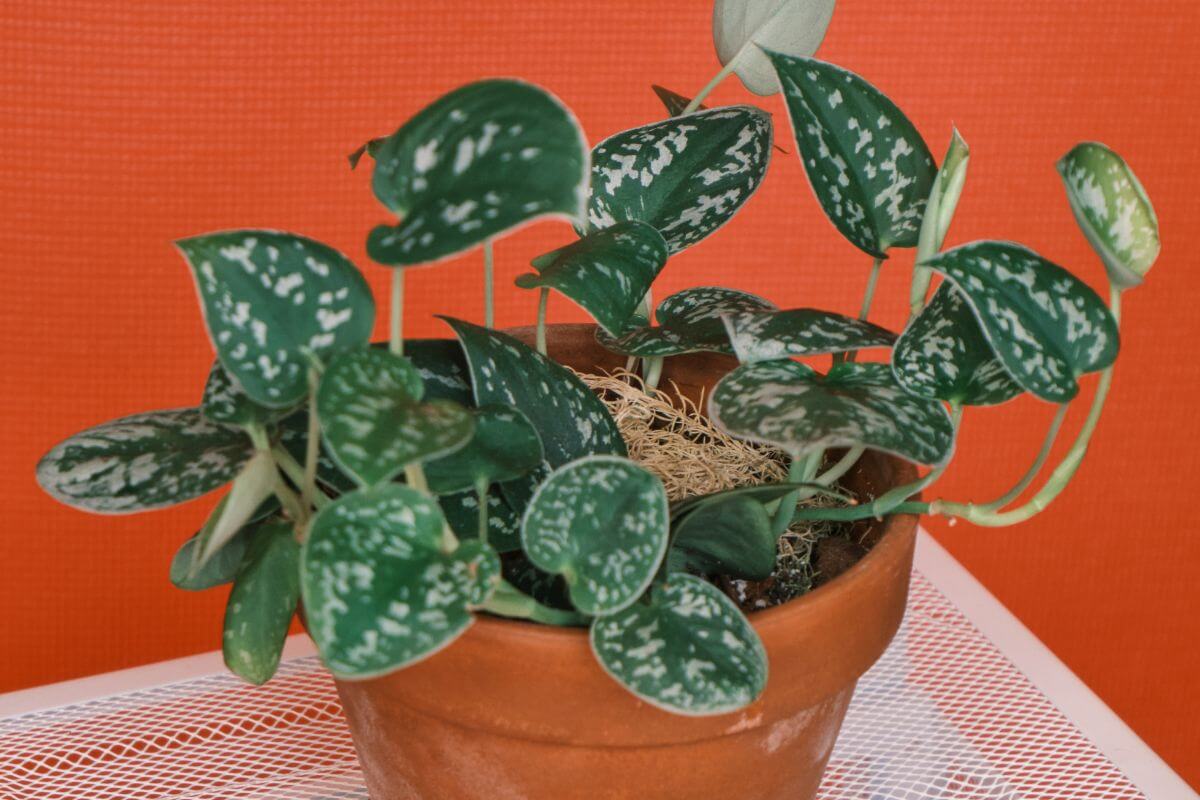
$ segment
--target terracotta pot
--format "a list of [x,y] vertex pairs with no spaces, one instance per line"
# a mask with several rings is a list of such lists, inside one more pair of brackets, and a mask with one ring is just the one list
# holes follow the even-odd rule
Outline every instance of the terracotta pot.
[[[788,604],[750,615],[770,657],[770,677],[763,697],[745,710],[715,717],[677,717],[639,701],[608,677],[594,661],[585,630],[549,627],[483,615],[456,643],[426,661],[380,679],[336,682],[373,800],[474,800],[637,798],[641,800],[743,800],[811,798],[818,786],[858,678],[878,659],[895,633],[905,609],[917,518],[899,515],[868,531],[875,546],[853,567],[824,586]],[[613,368],[624,361],[594,345],[592,326],[552,326],[549,339],[551,356],[578,369]],[[664,375],[695,398],[734,365],[724,356],[668,358]],[[849,481],[852,488],[875,493],[916,477],[911,465],[868,452]],[[520,328],[512,333],[528,341],[532,331]]]

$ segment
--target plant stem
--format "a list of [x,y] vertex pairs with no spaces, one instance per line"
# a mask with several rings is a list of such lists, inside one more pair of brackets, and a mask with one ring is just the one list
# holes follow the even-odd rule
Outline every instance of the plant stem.
[[1047,461],[1067,414],[1069,407],[1069,403],[1063,403],[1059,408],[1048,429],[1040,450],[1031,466],[1018,482],[1006,493],[992,502],[978,506],[992,512],[1008,505],[1018,498],[1021,494],[1033,481]]
[[311,508],[316,492],[316,474],[320,443],[320,430],[316,404],[316,395],[318,383],[318,376],[315,368],[310,367],[308,372],[309,392],[309,410],[303,480],[299,485],[301,489],[301,503],[304,509]]
[[484,242],[483,248],[484,266],[484,283],[485,327],[494,328],[494,264],[493,241],[489,239]]
[[525,619],[556,626],[574,626],[586,624],[588,618],[576,612],[560,610],[543,605],[507,582],[502,580],[492,596],[482,607],[486,611],[505,617]]
[[[818,477],[814,478],[812,482],[826,487],[830,486],[851,470],[866,450],[860,446],[849,449],[841,459]],[[796,502],[798,503],[817,495],[818,491],[814,489],[802,490]]]
[[479,540],[486,545],[488,541],[488,492],[489,484],[487,480],[483,480],[476,483],[475,489],[479,508],[478,513],[478,529],[477,533]]
[[428,492],[428,485],[422,466],[416,462],[405,467],[405,479],[407,484],[411,487],[419,491]]
[[403,268],[393,268],[391,286],[390,325],[390,333],[389,350],[396,355],[403,355],[403,309],[405,272]]
[[814,507],[797,509],[793,517],[793,521],[814,521],[818,520],[827,521],[854,521],[879,517],[885,514],[923,514],[930,513],[930,503],[921,501],[902,502],[894,506],[885,512],[880,512],[870,504],[855,506],[832,508],[824,508]]
[[[271,451],[277,465],[295,485],[303,485],[305,470],[303,466],[296,461],[288,451],[280,445],[276,445]],[[312,506],[319,510],[330,503],[331,499],[320,490],[315,490],[311,498]]]
[[549,292],[549,288],[541,288],[539,294],[537,317],[535,345],[538,352],[544,356],[547,356],[546,327],[546,321]]
[[710,80],[688,104],[681,112],[680,116],[696,111],[709,94],[714,90],[735,70],[736,66],[747,46],[754,46],[747,44]]
[[648,357],[643,360],[644,372],[644,382],[647,390],[652,390],[656,389],[660,381],[665,359],[664,355]]
[[874,260],[858,318],[860,320],[865,322],[868,318],[876,292],[880,275],[884,261],[884,258],[875,258]]
[[[778,537],[788,528],[792,521],[794,512],[804,490],[797,489],[790,492],[780,499],[772,520],[772,527],[774,535]],[[788,483],[803,483],[808,481],[819,466],[820,461],[823,457],[823,450],[810,454],[804,459],[793,457],[789,466],[788,477]]]

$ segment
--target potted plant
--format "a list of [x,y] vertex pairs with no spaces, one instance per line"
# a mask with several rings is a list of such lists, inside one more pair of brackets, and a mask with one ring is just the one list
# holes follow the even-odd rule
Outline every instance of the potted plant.
[[[270,679],[298,609],[338,685],[373,797],[812,797],[858,678],[883,651],[903,616],[917,514],[938,514],[986,525],[1011,525],[1044,510],[1074,476],[1101,413],[1117,353],[1120,294],[1140,282],[1159,252],[1156,217],[1138,181],[1119,156],[1100,144],[1077,145],[1057,165],[1079,224],[1108,270],[1110,304],[1065,269],[1018,244],[988,240],[942,250],[968,170],[969,149],[956,131],[940,167],[910,120],[862,77],[814,58],[834,2],[715,2],[714,34],[724,69],[694,100],[658,89],[671,117],[612,135],[590,149],[574,115],[546,90],[515,80],[484,80],[451,92],[350,157],[374,159],[373,193],[396,218],[369,231],[367,253],[392,271],[388,342],[371,343],[377,306],[359,270],[337,250],[299,235],[261,230],[220,231],[177,243],[193,274],[216,358],[198,407],[141,413],[91,428],[55,446],[37,466],[38,481],[54,498],[90,512],[120,514],[166,507],[231,486],[170,565],[172,582],[191,591],[231,583],[222,647],[230,670],[256,684]],[[782,93],[798,152],[829,221],[873,262],[860,314],[784,308],[735,289],[698,286],[653,303],[652,283],[671,258],[724,225],[759,187],[773,153],[772,116],[750,105],[704,109],[703,97],[733,73],[756,95]],[[662,476],[638,461],[589,375],[616,371],[636,390],[626,366],[642,374],[632,404],[705,404],[710,433],[692,439],[702,462],[721,439],[746,441],[787,475],[710,492],[666,491]],[[1003,403],[1027,392],[1060,408],[1026,477],[994,502],[919,500],[948,465],[965,408]],[[454,339],[403,338],[404,274],[483,247],[484,325],[445,316]],[[538,292],[537,326],[502,333],[492,327],[492,243],[515,228],[552,216],[572,221],[578,238],[535,259],[516,285]],[[916,248],[909,323],[898,335],[868,321],[877,278],[893,248]],[[781,586],[780,537],[816,520],[833,524],[816,548],[819,588]],[[1019,500],[1041,473],[1083,375],[1101,373],[1077,441],[1028,501]],[[595,318],[596,326],[546,324],[549,292],[566,295]]]

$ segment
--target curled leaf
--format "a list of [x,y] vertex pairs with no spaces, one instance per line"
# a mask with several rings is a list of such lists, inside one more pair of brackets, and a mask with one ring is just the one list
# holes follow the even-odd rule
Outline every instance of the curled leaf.
[[735,72],[749,91],[766,97],[779,92],[779,84],[768,58],[760,48],[774,50],[791,56],[806,57],[814,54],[823,40],[834,11],[835,0],[715,0],[713,16],[713,36],[718,56],[723,66],[735,62]]

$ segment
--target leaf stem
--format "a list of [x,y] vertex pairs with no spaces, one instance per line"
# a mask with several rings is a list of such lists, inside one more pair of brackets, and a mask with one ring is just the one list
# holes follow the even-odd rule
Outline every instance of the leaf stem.
[[682,116],[696,111],[711,92],[717,88],[735,69],[747,46],[753,46],[747,43],[697,94],[688,104],[678,116]]
[[587,617],[576,612],[556,609],[544,605],[507,582],[502,580],[492,596],[482,607],[486,611],[503,617],[526,619],[554,626],[579,626],[587,623]]
[[878,285],[878,282],[884,261],[884,258],[878,257],[874,259],[868,282],[859,314],[858,319],[865,322],[868,319]]
[[[788,528],[792,521],[794,512],[804,490],[797,489],[790,492],[780,499],[772,520],[772,527],[774,535],[778,537]],[[789,466],[788,475],[788,483],[807,483],[818,468],[823,455],[823,450],[810,454],[804,458],[793,457]]]
[[478,513],[478,528],[477,533],[479,540],[486,545],[488,541],[488,492],[489,484],[486,479],[477,482],[475,488],[479,508]]
[[[303,485],[305,473],[304,467],[282,446],[277,445],[270,449],[277,465],[291,481],[297,485]],[[312,506],[319,510],[329,504],[332,500],[319,489],[314,491],[311,498]]]
[[418,463],[413,463],[406,466],[404,470],[406,483],[411,487],[419,491],[428,492],[428,484],[422,466]]
[[492,239],[486,239],[483,246],[484,270],[484,297],[485,327],[494,328],[494,264],[493,243]]
[[316,403],[316,396],[319,378],[315,368],[311,367],[308,372],[309,394],[309,405],[305,460],[302,484],[298,484],[301,488],[301,506],[306,509],[311,508],[316,492],[316,475],[320,444],[320,429]]
[[389,348],[392,353],[399,356],[403,356],[403,313],[405,270],[401,268],[393,268],[391,285],[390,322],[390,333]]
[[657,389],[662,373],[665,360],[665,356],[652,356],[643,359],[644,377],[645,386],[647,390],[652,390]]
[[1018,482],[1006,493],[992,502],[978,506],[992,512],[1008,505],[1018,498],[1021,494],[1033,481],[1047,461],[1067,414],[1069,407],[1069,403],[1061,404],[1046,433],[1040,450],[1031,466]]
[[546,321],[549,293],[549,289],[544,287],[540,289],[537,313],[535,344],[537,351],[544,356],[547,356]]

